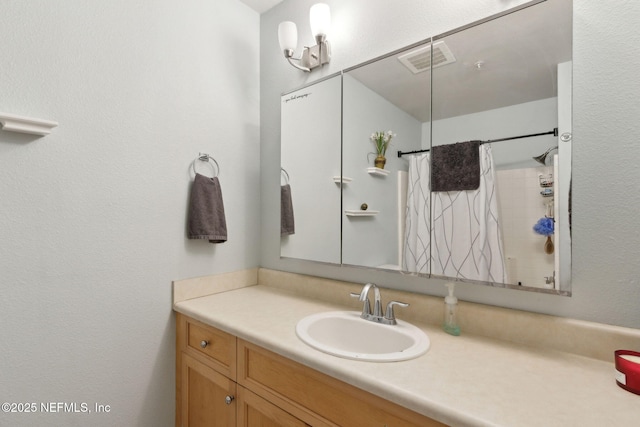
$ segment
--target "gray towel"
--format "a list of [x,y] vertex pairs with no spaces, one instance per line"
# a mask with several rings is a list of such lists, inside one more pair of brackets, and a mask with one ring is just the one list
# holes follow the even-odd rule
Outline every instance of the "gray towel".
[[195,179],[192,187],[188,215],[187,233],[189,239],[208,239],[210,243],[224,243],[227,239],[227,230],[221,189],[218,177],[210,178],[196,173]]
[[431,190],[444,192],[449,191],[476,190],[480,184],[480,168],[479,149],[480,141],[469,141],[452,144],[436,146],[432,147],[431,178]]
[[295,229],[293,207],[290,184],[285,185],[281,186],[281,235],[288,235],[295,234]]

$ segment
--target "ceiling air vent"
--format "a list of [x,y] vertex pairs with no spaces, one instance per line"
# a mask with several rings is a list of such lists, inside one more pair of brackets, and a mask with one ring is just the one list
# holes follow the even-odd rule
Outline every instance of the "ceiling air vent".
[[432,64],[431,45],[422,47],[402,55],[397,58],[402,63],[415,74],[452,63],[456,61],[454,56],[443,40],[433,43],[433,66]]

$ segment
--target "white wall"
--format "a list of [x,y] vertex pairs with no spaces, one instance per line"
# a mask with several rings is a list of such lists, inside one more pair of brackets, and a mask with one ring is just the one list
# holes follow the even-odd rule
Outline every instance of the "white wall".
[[[171,280],[254,267],[258,265],[259,215],[259,15],[237,0],[195,1],[143,0],[98,2],[33,0],[0,2],[0,111],[55,120],[61,124],[50,135],[41,139],[0,130],[0,395],[3,402],[81,402],[111,405],[110,414],[0,414],[0,425],[173,426],[175,329],[171,309]],[[201,152],[211,153],[220,164],[229,240],[220,245],[185,239],[185,218],[190,182],[190,163]]]
[[[636,220],[640,204],[640,170],[635,164],[640,156],[640,128],[637,123],[640,86],[635,85],[640,47],[640,33],[636,30],[640,17],[640,5],[631,1],[615,7],[596,0],[581,0],[574,3],[573,148],[573,297],[564,297],[462,284],[456,288],[461,299],[625,326],[640,328],[640,282],[640,228]],[[381,285],[431,294],[444,295],[442,281],[413,278],[394,274],[342,267],[333,267],[300,261],[279,259],[278,203],[279,199],[279,173],[275,165],[279,156],[279,113],[276,107],[281,92],[396,49],[524,2],[492,0],[473,2],[454,2],[411,0],[392,2],[381,0],[359,1],[328,1],[332,10],[333,29],[330,38],[333,49],[333,61],[322,70],[307,74],[295,70],[283,59],[277,43],[277,26],[281,20],[293,20],[298,23],[300,44],[309,43],[308,11],[314,0],[287,0],[261,16],[261,116],[262,235],[261,266],[360,282],[373,281]]]

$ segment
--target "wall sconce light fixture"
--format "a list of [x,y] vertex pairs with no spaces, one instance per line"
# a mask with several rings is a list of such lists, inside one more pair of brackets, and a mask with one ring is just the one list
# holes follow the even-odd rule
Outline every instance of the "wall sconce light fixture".
[[[280,45],[285,57],[292,66],[306,72],[330,62],[331,53],[330,49],[330,45],[327,38],[331,23],[329,5],[322,3],[314,4],[310,9],[310,23],[311,29],[316,41],[316,45],[309,47],[304,47],[302,54],[300,58],[293,58],[294,52],[297,46],[297,28],[295,23],[290,21],[285,21],[279,24],[278,35]],[[297,60],[299,64],[292,62]]]

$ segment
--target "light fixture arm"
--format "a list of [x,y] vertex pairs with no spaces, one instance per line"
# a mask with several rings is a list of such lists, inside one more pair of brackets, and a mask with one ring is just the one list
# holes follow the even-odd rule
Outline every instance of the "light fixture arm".
[[297,64],[292,61],[299,61],[302,59],[300,58],[294,58],[293,55],[293,50],[291,49],[285,49],[284,51],[284,55],[285,57],[292,66],[296,68],[305,72],[310,72],[311,70],[312,69]]

